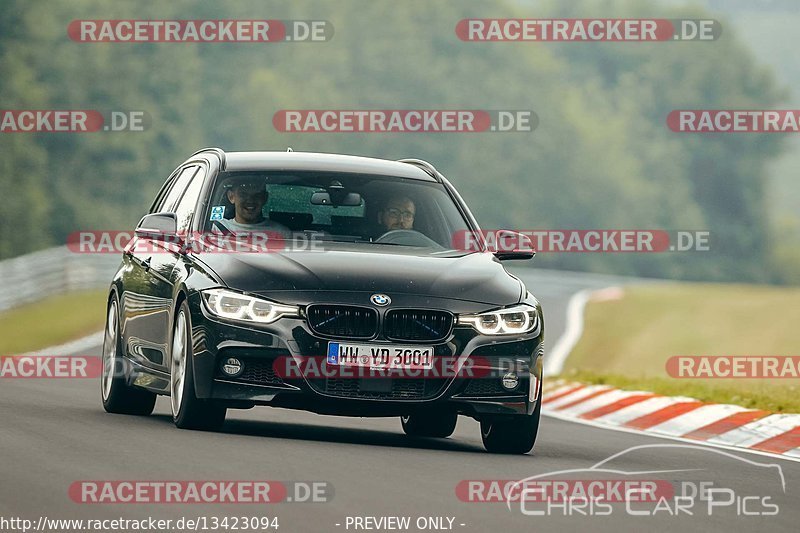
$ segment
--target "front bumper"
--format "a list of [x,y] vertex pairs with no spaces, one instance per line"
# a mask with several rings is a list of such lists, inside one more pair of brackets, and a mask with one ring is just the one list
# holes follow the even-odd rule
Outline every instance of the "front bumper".
[[[329,340],[313,333],[304,319],[282,319],[270,325],[251,325],[222,320],[209,314],[197,293],[188,298],[192,321],[195,391],[198,398],[222,401],[233,407],[264,405],[305,410],[323,414],[362,416],[399,416],[436,408],[449,409],[479,419],[485,416],[531,414],[539,401],[543,350],[543,322],[530,334],[499,339],[480,335],[470,327],[455,327],[447,339],[434,345],[434,358],[450,363],[442,366],[451,370],[421,376],[390,377],[362,375],[340,376],[326,367],[325,356]],[[220,362],[234,356],[245,364],[243,372],[234,378],[223,374]],[[511,391],[502,386],[502,377],[511,371],[517,373],[518,385]],[[393,344],[380,338],[369,342],[386,346]]]

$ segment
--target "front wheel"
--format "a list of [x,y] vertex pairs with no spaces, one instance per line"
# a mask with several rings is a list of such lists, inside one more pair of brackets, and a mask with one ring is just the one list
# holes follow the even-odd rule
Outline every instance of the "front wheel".
[[483,420],[480,423],[481,435],[484,446],[487,451],[493,453],[516,454],[525,454],[532,450],[537,438],[541,414],[541,387],[539,397],[533,413],[529,415],[521,415]]
[[218,430],[224,424],[227,408],[211,400],[197,399],[195,392],[194,383],[193,352],[190,332],[191,330],[188,304],[184,301],[179,308],[173,328],[170,373],[170,398],[174,424],[179,428],[212,431]]
[[445,438],[450,436],[454,432],[457,422],[458,413],[449,411],[420,414],[416,414],[401,417],[401,423],[404,431],[407,435],[417,437],[424,437]]
[[156,402],[156,394],[145,390],[130,386],[126,383],[124,369],[125,361],[121,351],[121,332],[119,316],[119,302],[115,293],[109,303],[102,355],[101,394],[104,410],[109,413],[147,416],[151,414]]

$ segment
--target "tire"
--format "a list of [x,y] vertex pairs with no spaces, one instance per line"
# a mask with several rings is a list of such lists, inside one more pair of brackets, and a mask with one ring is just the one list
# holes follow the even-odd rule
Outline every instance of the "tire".
[[480,425],[482,439],[485,449],[491,453],[516,454],[526,454],[532,450],[537,438],[541,414],[541,380],[539,394],[536,407],[531,415],[519,415],[493,419],[481,420]]
[[185,299],[178,309],[172,331],[172,347],[170,355],[170,401],[173,417],[173,421],[178,428],[211,431],[219,430],[223,424],[225,419],[227,408],[211,400],[197,399],[195,392],[192,345],[190,336],[191,326],[189,309]]
[[104,409],[107,413],[147,416],[153,412],[156,400],[156,394],[127,384],[124,371],[126,363],[121,348],[121,342],[119,302],[115,293],[109,301],[107,320],[105,330],[102,359],[101,388],[101,397]]
[[450,436],[454,432],[457,422],[458,414],[454,410],[421,414],[415,414],[401,417],[401,421],[404,432],[409,436],[416,437],[422,437],[445,438]]

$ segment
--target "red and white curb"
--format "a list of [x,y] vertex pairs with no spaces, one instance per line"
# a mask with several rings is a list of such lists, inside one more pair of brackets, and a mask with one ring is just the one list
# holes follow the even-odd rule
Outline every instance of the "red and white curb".
[[587,423],[592,425],[705,443],[726,448],[735,448],[800,460],[800,414],[774,414],[767,411],[747,409],[741,406],[705,403],[689,397],[669,397],[641,391],[625,391],[602,385],[588,385],[559,380],[543,383],[543,396],[542,413],[551,417]]

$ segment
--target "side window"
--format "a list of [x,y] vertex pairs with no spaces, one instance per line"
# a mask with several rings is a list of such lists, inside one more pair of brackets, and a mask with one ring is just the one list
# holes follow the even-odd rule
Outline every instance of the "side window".
[[181,195],[184,191],[189,181],[198,169],[198,166],[190,166],[181,171],[163,200],[158,206],[155,212],[173,212],[176,204]]
[[188,231],[191,221],[193,215],[202,189],[204,173],[199,171],[193,178],[191,182],[186,189],[185,193],[178,203],[174,210],[177,216],[178,233],[184,233]]

